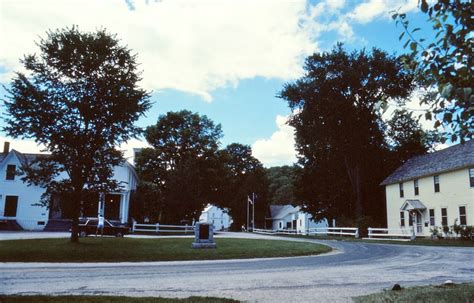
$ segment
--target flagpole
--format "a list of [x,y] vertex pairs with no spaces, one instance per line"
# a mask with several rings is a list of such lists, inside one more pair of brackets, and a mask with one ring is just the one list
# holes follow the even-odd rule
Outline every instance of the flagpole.
[[255,201],[255,193],[253,193],[252,202],[252,232],[253,232],[255,227],[255,223],[254,219],[255,219],[254,215]]
[[247,205],[247,226],[246,231],[248,231],[249,227],[249,198],[248,196],[246,201]]

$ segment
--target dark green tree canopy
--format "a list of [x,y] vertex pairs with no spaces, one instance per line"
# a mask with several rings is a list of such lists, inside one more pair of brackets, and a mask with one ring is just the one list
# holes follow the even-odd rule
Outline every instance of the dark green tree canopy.
[[[116,185],[111,182],[113,166],[123,162],[121,151],[116,150],[116,146],[138,135],[141,130],[134,124],[150,106],[149,94],[138,86],[140,79],[140,73],[137,69],[136,56],[127,48],[120,45],[118,39],[104,30],[93,32],[82,32],[76,27],[47,32],[47,36],[37,44],[41,52],[37,55],[26,55],[21,61],[28,73],[17,73],[7,90],[9,94],[4,102],[6,111],[4,131],[11,136],[19,138],[32,138],[38,143],[44,144],[52,156],[45,158],[39,158],[37,163],[32,166],[36,172],[29,170],[26,179],[32,182],[42,183],[48,187],[47,195],[55,191],[68,191],[73,192],[71,203],[75,206],[72,239],[76,240],[75,228],[82,194],[85,189],[103,191],[109,190],[111,185]],[[68,178],[62,181],[54,181],[54,177],[62,172],[66,173]]]
[[255,208],[255,214],[256,226],[263,226],[263,220],[266,214],[267,206],[267,181],[264,168],[260,161],[252,156],[252,150],[250,146],[237,143],[232,143],[219,152],[219,159],[224,169],[224,173],[219,188],[219,199],[216,204],[222,207],[228,208],[233,221],[232,229],[240,229],[241,226],[246,224],[247,208],[247,198],[256,195]]
[[217,188],[220,181],[219,177],[222,172],[217,156],[218,149],[222,135],[221,125],[216,125],[206,116],[184,110],[177,112],[169,112],[159,117],[156,125],[148,126],[145,132],[145,137],[152,148],[144,148],[137,156],[135,160],[141,183],[141,188],[151,196],[150,191],[154,193],[155,202],[150,209],[158,210],[159,214],[150,215],[161,222],[179,223],[182,219],[195,220],[198,214],[207,203],[211,203],[217,199]]
[[393,18],[404,28],[399,39],[405,41],[404,47],[409,49],[409,55],[405,61],[406,67],[416,72],[417,80],[422,83],[429,92],[420,103],[430,105],[431,111],[425,114],[427,118],[435,120],[434,127],[445,126],[447,133],[451,135],[449,139],[455,143],[459,138],[461,142],[471,139],[474,131],[474,85],[473,72],[474,60],[473,56],[474,44],[474,23],[472,19],[474,11],[472,1],[466,0],[438,0],[434,1],[420,0],[419,4],[420,10],[428,15],[428,21],[432,27],[434,35],[434,39],[418,38],[421,28],[411,28],[406,14],[394,13]]
[[383,154],[385,149],[384,129],[380,108],[384,108],[389,100],[398,101],[409,96],[414,86],[412,76],[408,71],[404,70],[398,58],[374,48],[370,53],[364,50],[347,53],[340,43],[329,53],[316,53],[307,58],[304,68],[306,73],[294,83],[286,84],[279,96],[287,101],[293,113],[289,123],[295,128],[298,163],[302,169],[298,176],[297,197],[317,219],[326,216],[329,220],[335,216],[359,217],[374,212],[380,213],[379,207],[383,207],[383,196],[378,186],[384,174]]
[[268,182],[268,198],[270,204],[293,204],[297,205],[298,201],[295,196],[295,186],[297,175],[297,167],[285,166],[279,167],[273,167],[266,169],[266,175]]

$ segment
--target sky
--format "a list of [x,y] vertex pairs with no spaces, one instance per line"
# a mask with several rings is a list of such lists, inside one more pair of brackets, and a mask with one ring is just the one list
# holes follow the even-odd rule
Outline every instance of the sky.
[[[326,0],[318,1],[296,0],[54,0],[0,0],[0,84],[7,86],[15,72],[24,71],[19,61],[24,55],[39,52],[36,44],[48,31],[77,25],[81,31],[92,31],[103,28],[114,34],[138,56],[143,79],[140,85],[151,92],[152,108],[137,123],[142,127],[155,124],[159,116],[169,111],[190,110],[206,116],[222,126],[224,136],[221,143],[222,148],[233,142],[251,145],[254,155],[267,167],[293,164],[296,160],[293,129],[286,124],[290,111],[285,101],[277,97],[285,83],[290,83],[302,76],[304,59],[315,52],[330,51],[337,42],[343,42],[348,50],[377,47],[393,54],[404,54],[403,43],[397,39],[402,30],[391,18],[394,10],[406,13],[414,26],[426,27],[426,16],[417,9],[418,0]],[[0,130],[0,142],[9,141],[12,147],[22,152],[37,152],[41,150],[33,141],[10,138]],[[132,148],[148,146],[144,140],[133,139],[120,147],[129,158]],[[417,96],[406,106],[419,110]],[[0,87],[0,99],[6,99],[6,90]],[[0,108],[0,116],[7,114]],[[0,128],[5,124],[0,117]]]

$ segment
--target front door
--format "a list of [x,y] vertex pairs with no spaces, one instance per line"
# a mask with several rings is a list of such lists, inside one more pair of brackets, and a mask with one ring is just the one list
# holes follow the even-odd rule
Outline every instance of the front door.
[[422,227],[423,229],[422,220],[422,213],[421,215],[420,211],[416,211],[416,230],[417,234],[419,234],[423,232]]

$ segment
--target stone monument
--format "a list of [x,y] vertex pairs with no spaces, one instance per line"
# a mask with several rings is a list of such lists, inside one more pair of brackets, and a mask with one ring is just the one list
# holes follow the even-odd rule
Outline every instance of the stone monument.
[[195,226],[195,239],[193,243],[192,244],[192,248],[216,248],[216,244],[213,238],[213,225],[208,223],[198,222]]

